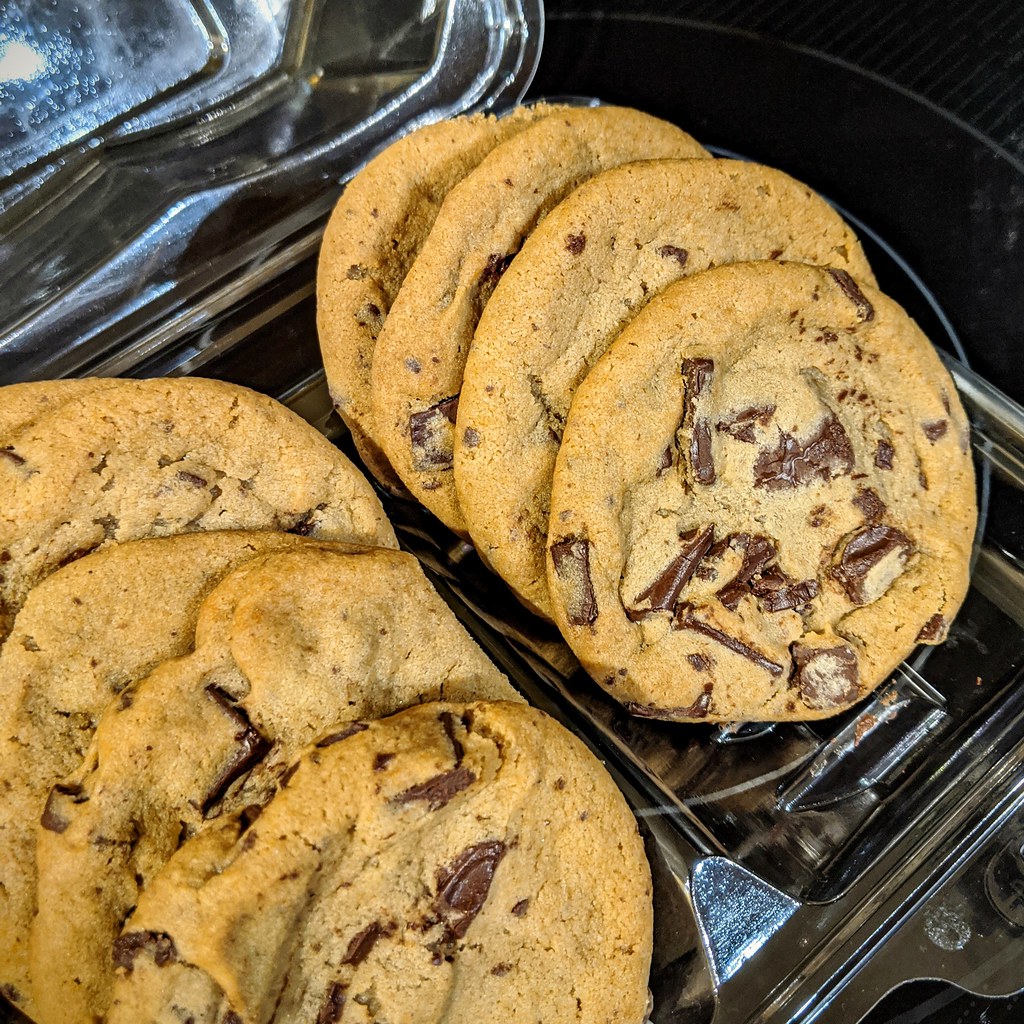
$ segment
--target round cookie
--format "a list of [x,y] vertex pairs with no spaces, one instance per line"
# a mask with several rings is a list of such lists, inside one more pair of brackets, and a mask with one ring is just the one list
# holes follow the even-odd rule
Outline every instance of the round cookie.
[[718,265],[760,259],[790,260],[837,267],[870,284],[875,281],[855,235],[833,209],[807,187],[779,171],[752,163],[721,159],[653,161],[620,166],[592,178],[561,203],[534,230],[496,288],[482,314],[467,359],[457,413],[454,470],[455,490],[472,539],[487,563],[508,582],[526,604],[550,619],[545,563],[551,476],[572,394],[591,366],[649,299],[678,278]]
[[940,643],[965,594],[977,512],[967,422],[950,378],[926,338],[895,302],[837,270],[764,262],[716,268],[671,285],[626,328],[580,386],[572,404],[554,474],[548,547],[548,581],[557,623],[582,663],[598,682],[636,714],[684,720],[777,720],[822,718],[848,707],[875,687],[917,643]]
[[355,467],[315,429],[274,400],[239,386],[210,379],[116,380],[71,398],[8,435],[0,453],[0,491],[7,496],[0,514],[0,643],[31,587],[60,566],[111,542],[211,529],[273,529],[324,538],[396,546],[396,539],[372,487]]
[[162,661],[188,653],[193,645],[197,613],[204,598],[229,571],[254,557],[274,550],[324,547],[344,551],[347,546],[271,531],[215,531],[128,542],[87,555],[50,575],[31,591],[0,654],[0,896],[0,991],[32,1017],[28,972],[28,932],[36,907],[36,833],[49,789],[82,763],[102,711],[131,683],[149,673]]
[[139,894],[177,848],[219,814],[266,802],[301,749],[317,737],[344,728],[355,718],[381,716],[419,702],[444,698],[516,700],[518,695],[475,644],[428,582],[414,556],[384,549],[365,549],[359,552],[307,551],[279,552],[255,558],[234,569],[204,600],[197,619],[193,653],[161,664],[146,678],[128,687],[104,712],[84,763],[53,787],[44,807],[37,839],[38,909],[30,935],[30,974],[39,1022],[79,1021],[101,1015],[109,999],[113,968],[111,945]]
[[462,116],[420,128],[387,147],[348,183],[328,222],[320,254],[317,277],[317,321],[321,350],[332,400],[349,429],[363,461],[383,485],[396,492],[402,487],[376,442],[370,403],[370,370],[377,337],[408,270],[423,243],[449,190],[478,164],[493,147],[541,117],[562,108],[541,105],[518,108],[500,120],[490,115]]
[[463,368],[479,315],[503,272],[541,218],[583,181],[612,166],[643,158],[709,156],[690,136],[664,121],[622,107],[577,108],[542,119],[497,147],[449,193],[395,301],[374,350],[371,381],[372,412],[382,448],[409,491],[449,527],[465,534],[465,523],[457,505],[452,475],[454,424]]
[[652,941],[651,880],[635,821],[609,776],[579,740],[541,712],[519,704],[424,705],[378,721],[332,745],[313,749],[254,823],[241,815],[184,846],[147,891],[114,948],[120,967],[108,1021],[223,1020],[329,1021],[371,1019],[467,1024],[488,1020],[553,1024],[639,1024],[644,1018]]

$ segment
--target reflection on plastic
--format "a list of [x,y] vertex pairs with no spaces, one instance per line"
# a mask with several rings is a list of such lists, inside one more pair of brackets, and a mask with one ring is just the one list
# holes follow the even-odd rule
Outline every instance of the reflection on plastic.
[[795,912],[799,906],[797,902],[725,858],[712,856],[697,863],[691,873],[690,886],[691,898],[717,985],[725,982],[770,939]]

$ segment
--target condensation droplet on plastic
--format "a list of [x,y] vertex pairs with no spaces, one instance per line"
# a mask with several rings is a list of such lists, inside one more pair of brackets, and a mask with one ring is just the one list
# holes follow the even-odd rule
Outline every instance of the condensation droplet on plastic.
[[929,907],[925,910],[924,931],[931,942],[940,948],[949,951],[958,951],[966,946],[972,935],[971,927],[961,914],[947,906],[941,905]]

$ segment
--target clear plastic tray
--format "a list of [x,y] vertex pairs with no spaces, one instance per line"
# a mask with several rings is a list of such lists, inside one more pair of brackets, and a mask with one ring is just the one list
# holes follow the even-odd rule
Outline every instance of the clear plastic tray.
[[[556,634],[528,615],[470,549],[416,506],[383,496],[404,545],[418,554],[458,614],[530,699],[578,731],[613,771],[638,813],[655,871],[656,933],[652,1022],[856,1021],[893,986],[914,978],[941,978],[980,994],[1008,994],[1024,987],[1024,470],[1024,411],[964,366],[955,335],[936,336],[971,418],[983,516],[968,599],[943,647],[919,650],[867,703],[835,719],[804,724],[722,727],[662,723],[629,717],[582,674]],[[4,146],[0,206],[0,383],[53,376],[199,374],[235,380],[280,397],[356,457],[326,395],[315,334],[313,286],[316,254],[325,219],[346,177],[378,147],[415,124],[472,108],[508,106],[523,96],[537,59],[543,30],[539,0],[469,0],[361,5],[167,0],[106,19],[45,3],[24,3],[8,25],[25,76],[0,80]],[[874,262],[943,318],[926,288],[850,210]],[[0,68],[11,68],[9,41]]]

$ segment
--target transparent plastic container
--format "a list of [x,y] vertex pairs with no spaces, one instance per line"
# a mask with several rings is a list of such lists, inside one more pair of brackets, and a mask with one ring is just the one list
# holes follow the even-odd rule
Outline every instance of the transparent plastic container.
[[[65,376],[198,374],[237,381],[286,401],[356,458],[324,386],[314,322],[314,263],[325,221],[347,177],[384,144],[418,124],[472,109],[504,109],[522,98],[538,61],[544,25],[540,0],[461,0],[356,4],[277,0],[180,0],[121,6],[0,1],[0,383]],[[555,632],[527,614],[470,549],[417,506],[382,495],[404,545],[418,555],[456,612],[529,699],[575,729],[606,762],[631,801],[646,836],[656,878],[652,1022],[855,1022],[894,986],[917,977],[943,979],[979,994],[1008,994],[1024,987],[1024,411],[969,369],[952,331],[936,337],[971,418],[982,513],[970,593],[945,645],[918,650],[869,700],[837,718],[809,723],[716,727],[632,718],[585,677]],[[925,285],[877,239],[869,252],[881,278],[898,279],[945,323]],[[872,229],[844,210],[866,240]]]

